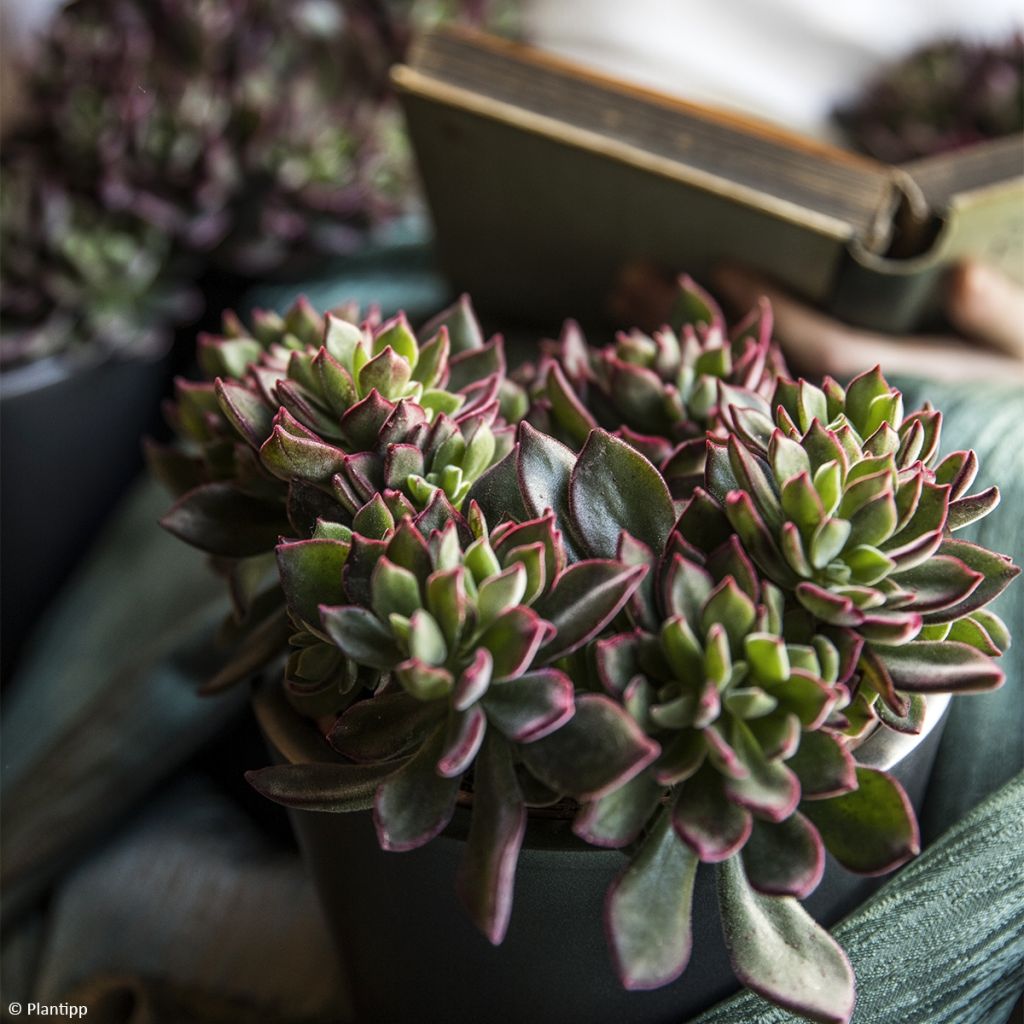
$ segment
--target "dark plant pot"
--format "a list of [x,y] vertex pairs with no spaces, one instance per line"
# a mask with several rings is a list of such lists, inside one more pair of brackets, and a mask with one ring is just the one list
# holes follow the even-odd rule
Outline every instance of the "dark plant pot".
[[[589,848],[571,834],[568,820],[531,819],[518,866],[514,907],[506,941],[493,948],[471,925],[454,898],[454,881],[468,827],[468,811],[460,807],[449,829],[427,846],[409,853],[383,853],[377,845],[370,813],[336,814],[296,811],[291,818],[340,953],[359,1024],[481,1024],[521,1024],[525,1021],[558,1024],[678,1024],[737,991],[719,924],[714,869],[700,866],[693,899],[694,954],[684,975],[675,983],[653,992],[625,992],[614,975],[603,929],[603,905],[606,889],[627,862],[622,852]],[[915,739],[876,733],[857,752],[862,763],[888,769],[902,782],[916,808],[920,808],[942,729],[949,698],[932,698],[924,731]],[[314,728],[292,712],[277,687],[266,686],[254,698],[257,717],[277,762],[330,761],[331,752]],[[820,922],[830,926],[854,909],[884,880],[851,875],[830,859],[822,883],[804,905]]]
[[49,601],[84,552],[106,514],[141,466],[140,436],[155,425],[167,360],[158,357],[147,359],[50,359],[6,372],[0,378],[0,465],[3,471],[0,492],[0,563],[3,567],[0,598],[4,680],[8,677],[24,640]]

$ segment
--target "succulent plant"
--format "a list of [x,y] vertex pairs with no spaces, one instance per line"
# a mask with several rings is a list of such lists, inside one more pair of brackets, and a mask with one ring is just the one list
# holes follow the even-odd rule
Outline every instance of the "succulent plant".
[[770,397],[776,376],[784,369],[779,349],[772,339],[772,312],[765,300],[730,332],[715,300],[686,275],[680,277],[670,322],[651,336],[637,330],[619,333],[614,343],[597,350],[589,347],[577,323],[568,321],[558,343],[545,343],[538,367],[530,370],[532,403],[529,418],[535,426],[578,450],[594,427],[607,428],[630,442],[661,468],[674,492],[682,497],[701,478],[706,431],[723,431],[722,408],[734,401],[745,402],[748,391]]
[[0,307],[3,329],[0,339],[0,365],[5,369],[62,352],[89,347],[99,351],[129,351],[143,355],[159,352],[169,340],[166,326],[189,314],[196,302],[187,286],[170,286],[166,273],[171,256],[167,242],[157,230],[130,215],[111,216],[86,197],[67,188],[50,170],[38,164],[31,151],[6,152],[0,205],[0,243],[3,253]]
[[[473,765],[473,820],[458,892],[482,931],[496,944],[504,937],[511,908],[513,872],[529,802],[550,802],[553,794],[595,795],[614,787],[644,767],[657,751],[618,705],[597,694],[575,696],[572,680],[554,665],[601,630],[634,590],[645,570],[598,558],[568,564],[551,515],[521,523],[505,522],[490,534],[477,506],[471,505],[467,520],[449,508],[443,525],[425,535],[408,516],[381,541],[354,534],[346,541],[322,538],[279,545],[278,557],[293,620],[313,634],[329,637],[357,672],[385,673],[385,681],[366,699],[352,701],[329,730],[332,745],[358,765],[373,765],[387,773],[376,792],[373,815],[382,848],[407,851],[428,842],[449,824],[466,771]],[[579,750],[596,739],[602,755],[598,759]],[[352,685],[349,700],[368,691]],[[341,599],[355,602],[332,605],[321,602]]]
[[366,227],[395,204],[408,182],[399,135],[382,112],[391,41],[383,36],[388,27],[358,13],[363,7],[324,0],[232,0],[227,5],[195,0],[162,0],[148,5],[131,0],[80,0],[57,16],[42,56],[30,75],[30,90],[43,122],[35,140],[41,148],[59,149],[62,163],[73,165],[78,182],[110,210],[133,212],[188,250],[211,253],[230,269],[266,272],[301,252],[349,250]]
[[835,112],[835,118],[853,145],[880,160],[897,163],[965,147],[984,140],[1024,131],[1024,35],[1017,33],[1003,41],[990,43],[951,39],[940,41],[921,48],[884,71],[864,88],[860,96]]
[[[532,379],[534,417],[573,442],[571,447],[522,417],[526,397],[505,381],[500,339],[486,343],[464,299],[415,335],[401,316],[384,323],[343,309],[325,320],[300,303],[282,318],[261,315],[250,332],[229,317],[225,337],[201,341],[201,364],[215,383],[181,384],[174,420],[195,451],[157,457],[165,476],[187,489],[165,525],[232,565],[234,589],[269,614],[219,681],[231,681],[286,655],[285,690],[294,708],[315,721],[335,753],[332,763],[280,765],[248,775],[257,790],[286,805],[325,811],[372,810],[384,849],[418,848],[445,829],[460,801],[473,816],[457,890],[472,919],[493,943],[501,942],[510,918],[515,867],[530,807],[548,807],[590,845],[624,849],[624,868],[606,896],[607,929],[613,960],[625,987],[663,986],[684,971],[692,945],[690,899],[699,863],[715,865],[726,944],[739,979],[777,1004],[815,1020],[849,1021],[854,979],[844,952],[798,904],[821,880],[825,850],[853,872],[884,873],[918,852],[918,828],[907,795],[889,774],[857,764],[857,745],[872,729],[920,730],[924,693],[997,687],[1003,677],[992,661],[1008,644],[1006,628],[986,606],[1019,571],[1009,560],[951,535],[996,505],[998,491],[967,494],[978,464],[969,451],[938,458],[940,415],[928,406],[905,417],[901,397],[877,371],[819,388],[782,378],[770,354],[770,311],[729,346],[704,293],[686,286],[687,316],[708,326],[682,331],[692,348],[650,394],[716,396],[700,424],[684,411],[644,438],[622,421],[603,429],[582,402],[601,393],[600,416],[614,417],[622,389],[593,390],[592,359],[571,336]],[[707,452],[699,487],[667,473],[678,443]],[[655,360],[672,345],[627,334],[618,353]]]
[[259,568],[273,570],[270,554],[281,535],[311,538],[317,529],[356,530],[378,538],[405,517],[436,506],[460,510],[473,481],[512,446],[511,428],[499,417],[503,398],[509,414],[516,413],[517,391],[506,380],[502,338],[485,341],[467,299],[462,299],[423,328],[421,345],[402,313],[383,323],[375,312],[357,326],[358,312],[349,306],[321,316],[302,299],[283,316],[257,312],[250,332],[233,314],[226,317],[223,336],[199,339],[199,363],[209,379],[204,382],[177,381],[177,401],[168,407],[168,418],[184,444],[168,449],[150,446],[150,464],[180,497],[162,523],[174,534],[216,557],[233,580],[236,597],[244,591],[241,578],[260,579]]
[[1007,628],[986,606],[1020,571],[1008,558],[951,535],[985,515],[1000,501],[997,487],[968,494],[979,464],[973,452],[959,451],[938,459],[941,415],[927,406],[904,417],[902,395],[889,386],[877,368],[854,379],[846,389],[827,377],[822,388],[780,378],[771,403],[775,415],[751,407],[731,410],[736,433],[727,440],[709,439],[706,484],[761,573],[792,594],[799,606],[826,625],[854,629],[866,642],[859,666],[866,686],[880,695],[895,717],[909,710],[903,692],[987,689],[1002,683],[1002,673],[990,660],[1008,644]]

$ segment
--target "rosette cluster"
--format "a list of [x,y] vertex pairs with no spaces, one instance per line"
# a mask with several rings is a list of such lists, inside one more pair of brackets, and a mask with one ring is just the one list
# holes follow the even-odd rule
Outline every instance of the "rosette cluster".
[[[857,763],[857,745],[876,728],[919,732],[929,692],[994,689],[1003,679],[993,660],[1008,646],[1007,628],[987,606],[1019,571],[1008,559],[952,535],[996,506],[998,490],[970,491],[978,460],[968,451],[939,456],[941,416],[927,407],[905,416],[901,396],[877,371],[819,387],[778,376],[767,307],[731,333],[708,297],[684,280],[680,302],[689,320],[652,338],[623,334],[614,348],[590,353],[572,329],[523,374],[530,396],[507,379],[501,338],[486,341],[465,298],[416,333],[405,320],[338,310],[322,319],[301,302],[281,318],[263,313],[249,330],[229,317],[224,336],[200,342],[207,382],[181,385],[172,415],[183,444],[153,459],[183,495],[164,521],[171,531],[210,552],[231,577],[244,639],[217,687],[279,662],[291,705],[316,722],[333,752],[330,763],[280,766],[249,774],[255,788],[284,804],[327,811],[372,810],[380,844],[391,851],[416,848],[445,830],[461,802],[472,816],[457,892],[474,921],[492,943],[502,941],[512,912],[515,866],[532,807],[564,818],[582,843],[624,850],[623,870],[606,897],[611,958],[625,986],[644,990],[669,983],[685,969],[692,948],[691,900],[697,870],[715,870],[726,942],[737,976],[753,990],[814,1020],[848,1021],[853,1007],[853,973],[840,947],[799,905],[823,877],[826,850],[849,870],[877,875],[917,854],[920,839],[910,800],[890,774]],[[650,389],[631,406],[634,382]]]

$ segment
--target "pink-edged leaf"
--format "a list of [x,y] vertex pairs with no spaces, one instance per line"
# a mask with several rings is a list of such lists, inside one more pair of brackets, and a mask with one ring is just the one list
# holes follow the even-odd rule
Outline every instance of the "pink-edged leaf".
[[273,413],[260,396],[248,388],[232,381],[218,378],[214,383],[218,402],[225,415],[243,438],[255,449],[259,449],[273,430]]
[[570,449],[556,440],[538,431],[526,422],[519,425],[515,465],[521,498],[530,517],[543,517],[548,510],[552,510],[565,539],[569,517],[569,482],[576,458]]
[[601,683],[609,693],[615,696],[621,696],[629,684],[639,671],[639,632],[619,634],[599,641],[594,645],[596,666]]
[[924,613],[938,611],[962,602],[976,590],[985,577],[983,573],[973,570],[961,560],[949,555],[937,554],[918,566],[898,573],[893,577],[900,587],[912,593],[915,597],[909,607],[914,611]]
[[920,853],[920,838],[914,810],[904,790],[897,781],[885,773],[874,769],[858,766],[856,770],[858,784],[856,789],[836,797],[804,803],[801,809],[817,828],[829,852],[847,869],[865,875],[885,874]]
[[530,772],[554,791],[583,801],[597,799],[631,779],[651,763],[660,751],[658,745],[644,735],[632,718],[610,698],[596,694],[584,694],[576,698],[574,716],[557,731],[521,747],[520,754]]
[[260,459],[265,468],[275,476],[284,480],[298,479],[326,485],[333,476],[343,470],[346,462],[345,453],[340,449],[321,441],[297,436],[287,431],[279,423],[260,449]]
[[573,682],[563,672],[553,669],[541,669],[504,682],[494,682],[482,700],[489,721],[509,739],[519,743],[531,743],[561,728],[573,715],[575,706]]
[[785,561],[775,541],[749,495],[741,490],[732,490],[725,495],[724,504],[727,517],[752,558],[771,579],[785,586],[795,585],[799,579]]
[[554,634],[554,628],[531,609],[523,606],[516,606],[503,613],[488,627],[480,638],[479,644],[489,650],[493,659],[493,680],[499,680],[517,677],[528,670],[532,664],[541,645]]
[[862,623],[856,628],[864,639],[876,645],[889,646],[898,646],[911,641],[919,633],[922,623],[922,616],[916,612],[882,612],[865,612]]
[[483,697],[490,685],[493,673],[493,658],[486,648],[481,647],[476,650],[470,663],[461,673],[456,682],[452,697],[453,708],[457,711],[464,711]]
[[374,803],[374,822],[381,849],[388,851],[407,851],[423,845],[439,834],[448,824],[453,814],[459,787],[459,778],[443,778],[434,769],[441,754],[445,732],[443,726],[426,740],[414,756],[396,773],[388,777],[377,791]]
[[904,715],[908,709],[908,702],[906,697],[896,692],[896,685],[887,668],[887,651],[884,649],[877,651],[867,645],[863,650],[859,663],[861,674],[861,685],[869,692],[875,692],[897,717]]
[[827,732],[817,731],[802,734],[797,752],[787,761],[787,766],[795,773],[800,783],[802,800],[817,800],[837,796],[855,789],[857,785],[855,761],[840,738]]
[[487,717],[478,704],[463,712],[452,712],[449,716],[442,751],[436,766],[437,773],[446,778],[458,778],[466,771],[476,756],[484,740],[487,722]]
[[818,926],[794,897],[764,896],[753,890],[745,875],[741,858],[736,856],[723,863],[718,871],[718,896],[726,944],[735,974],[742,983],[772,1002],[822,1024],[848,1024],[853,1011],[855,995],[853,971],[844,952],[822,927]]
[[998,688],[1004,681],[1004,673],[985,653],[966,643],[947,641],[916,641],[898,648],[886,648],[877,652],[897,690],[925,693],[934,692],[982,692]]
[[834,593],[812,582],[806,581],[796,585],[795,593],[800,604],[820,620],[835,626],[846,627],[857,627],[863,620],[863,613],[850,599]]
[[648,773],[643,772],[609,794],[583,805],[573,822],[573,832],[590,845],[608,848],[620,848],[636,840],[656,809],[665,788],[653,780]]
[[817,829],[801,813],[797,812],[780,823],[755,819],[750,837],[742,850],[743,865],[749,882],[756,891],[768,896],[787,896],[804,899],[817,888],[825,868],[825,849]]
[[284,764],[246,772],[246,781],[263,796],[282,805],[305,810],[335,813],[367,810],[373,806],[375,793],[382,782],[401,768],[404,762],[393,761],[381,764],[353,765],[333,763]]
[[730,800],[771,821],[781,821],[792,813],[799,801],[800,791],[799,783],[792,771],[783,764],[767,760],[749,729],[741,720],[733,719],[730,737],[732,745],[741,761],[748,770],[748,775],[743,779],[725,778],[725,792]]
[[950,538],[943,541],[939,550],[940,555],[955,558],[962,562],[971,570],[982,574],[984,578],[966,599],[940,611],[928,613],[924,617],[926,623],[951,622],[987,605],[999,595],[1020,572],[1020,568],[1015,565],[1009,557],[986,549],[970,542]]
[[535,611],[554,626],[555,632],[538,653],[538,661],[545,663],[561,658],[577,649],[602,630],[614,617],[636,589],[649,570],[644,564],[626,568],[618,562],[594,559],[575,563],[562,572],[549,592],[541,597],[533,606]]
[[592,415],[586,408],[566,378],[560,365],[553,360],[547,364],[546,383],[546,393],[559,425],[568,435],[575,447],[582,447],[590,430],[595,428],[597,424]]
[[631,990],[655,989],[670,982],[681,974],[689,961],[692,945],[691,907],[693,886],[698,864],[697,858],[672,830],[667,813],[663,813],[631,863],[613,884],[606,899],[606,928],[617,973],[624,987]]
[[1000,499],[1000,493],[997,487],[993,486],[982,492],[950,502],[946,527],[951,531],[956,531],[982,518],[998,506]]
[[444,718],[445,706],[443,702],[423,702],[404,692],[396,691],[356,702],[336,721],[328,738],[333,748],[353,761],[370,764],[378,762],[391,761],[409,754],[421,745],[425,739]]
[[189,544],[209,553],[232,558],[243,558],[272,550],[280,536],[288,533],[290,529],[284,505],[278,500],[271,500],[247,494],[233,484],[217,482],[202,485],[184,494],[159,522],[164,529]]
[[720,862],[735,854],[746,842],[751,832],[752,820],[750,812],[726,798],[724,779],[712,768],[707,764],[699,771],[677,787],[677,795],[672,808],[672,824],[679,837],[692,848],[700,860],[710,863]]
[[465,852],[457,874],[456,891],[472,920],[492,944],[499,945],[505,937],[511,913],[516,864],[526,825],[526,811],[509,749],[499,736],[489,732],[475,764],[472,817]]
[[625,442],[602,430],[595,430],[590,434],[574,466],[569,483],[569,508],[575,530],[592,554],[600,558],[612,559],[616,556],[621,530],[627,530],[637,539],[657,553],[662,550],[675,522],[676,514],[668,488],[658,470],[638,452]]

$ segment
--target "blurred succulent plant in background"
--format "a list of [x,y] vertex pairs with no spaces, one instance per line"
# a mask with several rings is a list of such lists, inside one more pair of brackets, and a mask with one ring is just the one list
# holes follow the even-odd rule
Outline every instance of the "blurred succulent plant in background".
[[78,187],[92,193],[110,210],[132,212],[185,248],[203,253],[230,269],[249,273],[287,270],[287,260],[352,249],[368,226],[398,207],[412,184],[398,126],[388,101],[387,70],[401,44],[393,7],[328,0],[230,0],[224,4],[200,0],[80,0],[59,15],[31,79],[31,95],[40,112],[39,141],[73,167]]
[[889,68],[866,86],[861,95],[835,112],[836,121],[855,147],[881,160],[897,163],[961,148],[982,141],[1024,131],[1024,37],[1019,32],[1002,42],[978,42],[950,39],[925,46]]
[[373,227],[416,204],[409,150],[388,82],[388,69],[406,50],[414,26],[459,16],[474,22],[498,16],[499,5],[477,2],[324,0],[80,0],[61,9],[27,72],[27,107],[23,127],[6,143],[3,162],[3,298],[5,364],[84,345],[118,349],[170,329],[190,315],[167,301],[211,269],[237,276],[297,276],[327,255],[351,252]]
[[69,350],[88,348],[100,353],[127,351],[143,356],[160,352],[169,342],[168,325],[196,310],[197,299],[190,285],[167,272],[171,254],[169,244],[159,231],[131,214],[112,215],[89,198],[69,188],[30,152],[6,155],[0,204],[0,246],[3,252],[1,301],[0,368],[6,369]]
[[[494,944],[503,940],[512,909],[515,868],[532,807],[560,816],[586,844],[623,849],[623,869],[606,896],[606,925],[613,962],[626,988],[653,989],[676,979],[691,959],[691,896],[699,863],[715,865],[726,944],[738,978],[771,1000],[814,1020],[849,1021],[854,999],[853,973],[843,951],[798,903],[820,883],[826,850],[851,871],[878,875],[917,854],[920,840],[911,802],[891,775],[857,763],[857,745],[875,729],[920,732],[926,693],[994,689],[1003,679],[994,662],[1010,638],[988,605],[1019,571],[1008,559],[951,535],[996,506],[997,490],[968,493],[978,464],[971,452],[938,457],[940,415],[928,407],[905,416],[902,397],[877,371],[819,387],[781,376],[766,305],[728,338],[715,304],[684,280],[678,331],[621,335],[613,347],[590,353],[572,327],[523,374],[533,401],[508,381],[500,338],[486,341],[465,298],[414,334],[401,314],[385,322],[344,308],[322,319],[301,301],[282,317],[261,313],[250,331],[229,316],[223,337],[199,343],[206,383],[181,383],[171,414],[183,447],[153,454],[156,468],[182,496],[163,522],[172,532],[214,554],[231,579],[245,639],[215,687],[279,664],[291,706],[316,724],[335,760],[265,768],[248,776],[257,790],[286,805],[322,811],[372,810],[379,843],[388,851],[417,848],[445,830],[459,801],[473,814],[457,891],[475,923]],[[680,443],[694,452],[686,480],[668,472]],[[623,381],[635,378],[645,397],[635,402]]]

